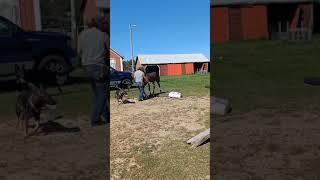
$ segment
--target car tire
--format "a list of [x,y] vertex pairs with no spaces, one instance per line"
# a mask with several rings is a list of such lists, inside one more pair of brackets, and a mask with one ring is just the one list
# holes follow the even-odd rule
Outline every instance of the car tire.
[[[70,66],[62,56],[58,55],[48,55],[41,60],[37,67],[37,69],[41,70],[44,69],[55,72],[65,72],[69,71],[71,67]],[[66,83],[69,77],[69,73],[66,73],[65,76],[64,76],[60,79],[59,80],[58,84],[62,85]]]
[[128,89],[130,89],[132,85],[132,81],[130,79],[126,78],[121,81],[121,86],[123,86]]

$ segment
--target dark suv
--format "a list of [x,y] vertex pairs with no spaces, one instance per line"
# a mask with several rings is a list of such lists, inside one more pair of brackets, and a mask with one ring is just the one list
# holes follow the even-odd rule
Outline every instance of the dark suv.
[[122,87],[125,86],[126,88],[130,88],[132,84],[132,74],[133,73],[129,72],[118,71],[111,67],[110,68],[110,85],[111,87],[115,87],[117,85],[122,85]]
[[7,19],[0,16],[0,78],[8,78],[13,77],[14,73],[14,68],[15,64],[20,65],[25,64],[27,69],[35,68],[40,69],[46,69],[57,72],[63,72],[67,71],[70,72],[73,68],[76,53],[74,51],[71,44],[71,38],[68,36],[60,33],[50,32],[31,32],[25,31],[18,26]]

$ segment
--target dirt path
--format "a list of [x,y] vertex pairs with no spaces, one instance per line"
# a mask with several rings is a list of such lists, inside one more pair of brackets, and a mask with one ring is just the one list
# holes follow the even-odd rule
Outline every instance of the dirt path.
[[298,112],[278,112],[267,110],[258,110],[256,111],[239,115],[233,115],[225,117],[218,117],[218,121],[216,127],[212,129],[213,137],[212,142],[213,150],[212,154],[216,156],[212,163],[214,170],[213,178],[217,179],[230,179],[247,180],[245,179],[269,180],[318,179],[320,176],[320,112],[308,112],[304,111]]
[[205,129],[205,121],[209,122],[209,97],[187,97],[180,99],[174,99],[166,97],[159,97],[145,101],[129,104],[119,105],[114,101],[111,102],[111,163],[112,179],[121,179],[126,172],[139,170],[148,164],[140,164],[137,162],[135,157],[146,148],[151,148],[151,154],[161,153],[161,149],[165,147],[163,145],[177,140],[182,143],[200,130]]
[[0,140],[1,144],[0,153],[0,179],[8,180],[21,179],[28,180],[59,179],[63,180],[76,179],[106,179],[106,143],[106,136],[108,133],[105,126],[92,127],[82,118],[72,120],[62,119],[54,121],[54,123],[47,124],[45,127],[48,134],[40,134],[23,141],[23,134],[15,133],[15,120],[3,121],[0,125]]

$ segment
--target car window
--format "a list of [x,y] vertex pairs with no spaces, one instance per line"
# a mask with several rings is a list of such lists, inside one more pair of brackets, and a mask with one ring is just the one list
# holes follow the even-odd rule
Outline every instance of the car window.
[[0,36],[9,36],[10,34],[10,29],[8,24],[3,21],[0,20]]

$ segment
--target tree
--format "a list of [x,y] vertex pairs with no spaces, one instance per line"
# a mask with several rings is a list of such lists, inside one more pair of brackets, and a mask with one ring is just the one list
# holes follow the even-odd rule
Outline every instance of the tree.
[[[131,72],[132,70],[132,65],[131,67],[132,62],[131,59],[129,60],[123,61],[123,69],[124,71],[128,71]],[[136,62],[135,61],[134,59],[134,66]]]

